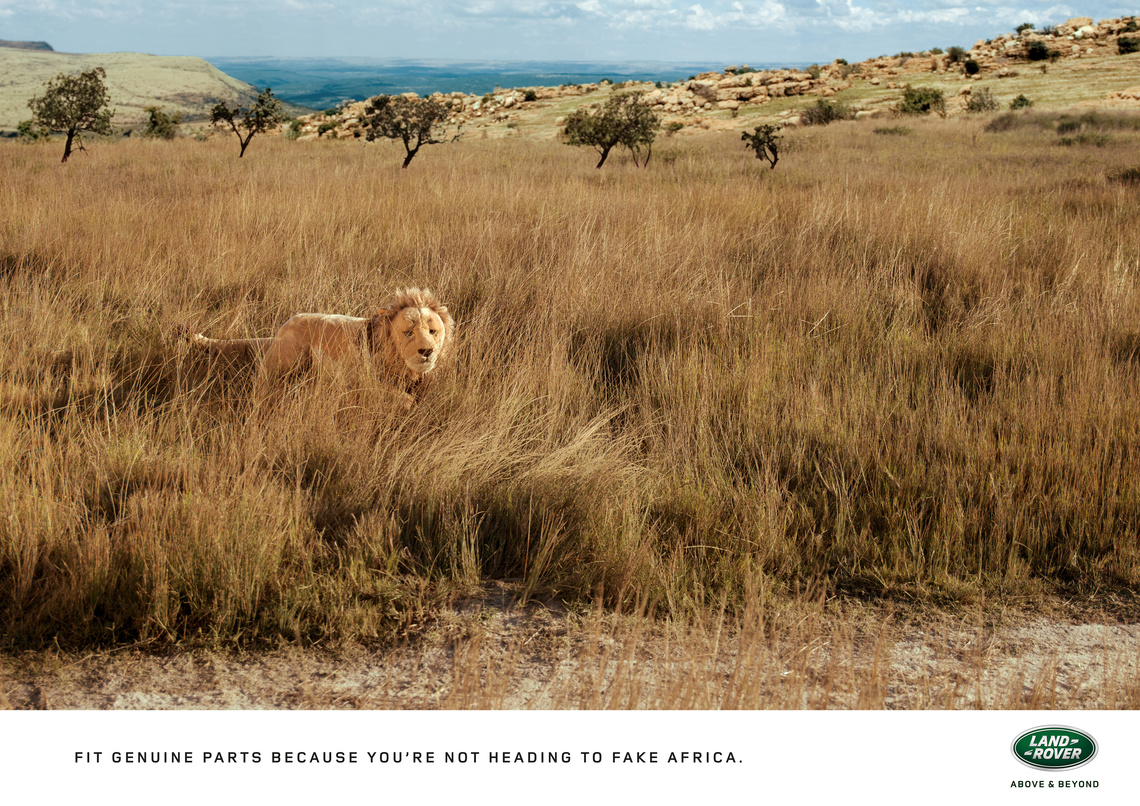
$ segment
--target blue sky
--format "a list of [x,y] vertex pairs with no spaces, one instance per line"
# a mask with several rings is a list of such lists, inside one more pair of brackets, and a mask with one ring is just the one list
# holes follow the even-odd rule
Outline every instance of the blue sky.
[[1075,16],[1102,18],[1140,14],[1140,2],[1055,3],[934,0],[591,0],[396,0],[381,2],[351,0],[0,0],[0,39],[46,40],[63,52],[139,51],[164,55],[229,56],[420,58],[428,59],[722,61],[726,63],[823,62],[840,56],[852,61],[900,51],[963,45],[1011,30],[1019,23],[1050,24]]

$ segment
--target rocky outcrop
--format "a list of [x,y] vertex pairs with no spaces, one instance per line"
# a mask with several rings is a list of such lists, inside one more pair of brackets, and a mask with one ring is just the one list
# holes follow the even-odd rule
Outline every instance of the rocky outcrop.
[[[775,98],[813,94],[827,96],[850,84],[839,77],[833,82],[828,78],[797,70],[753,71],[745,69],[731,68],[723,73],[703,73],[688,80],[669,84],[645,82],[626,82],[610,86],[609,82],[551,87],[524,87],[498,91],[482,96],[460,93],[436,93],[428,97],[447,105],[451,111],[449,122],[458,125],[481,125],[509,122],[532,105],[563,98],[588,95],[602,89],[641,92],[649,104],[668,121],[672,119],[693,120],[703,115],[721,110],[738,110],[747,105],[764,104]],[[333,114],[319,113],[299,118],[298,140],[309,140],[327,137],[343,139],[363,136],[364,101],[353,101],[341,105]]]
[[[501,90],[481,96],[459,92],[449,93],[434,93],[428,97],[446,105],[450,111],[449,123],[455,125],[482,125],[507,122],[520,111],[537,102],[584,95],[594,92],[600,88],[598,83],[552,87],[524,87]],[[363,121],[367,101],[349,101],[342,104],[332,113],[316,113],[298,118],[297,140],[310,140],[326,137],[341,139],[362,137],[364,133]],[[420,97],[415,93],[404,93],[409,97]]]
[[1101,20],[1095,24],[1090,17],[1074,17],[1059,25],[1039,30],[1031,28],[976,42],[968,54],[985,70],[994,70],[1009,62],[1029,61],[1033,55],[1047,53],[1051,59],[1071,59],[1116,53],[1120,37],[1140,36],[1140,20],[1134,17]]
[[1140,102],[1140,86],[1109,93],[1105,99],[1108,101]]

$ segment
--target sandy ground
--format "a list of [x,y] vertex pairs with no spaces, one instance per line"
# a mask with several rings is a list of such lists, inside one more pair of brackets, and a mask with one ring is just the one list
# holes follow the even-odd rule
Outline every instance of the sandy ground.
[[743,631],[715,623],[674,626],[609,615],[572,613],[555,603],[533,603],[519,608],[504,591],[458,603],[427,636],[410,645],[377,652],[353,646],[335,651],[287,649],[265,652],[193,651],[156,655],[128,649],[79,655],[51,652],[0,656],[0,707],[64,709],[703,708],[1127,708],[1140,706],[1140,624],[1007,614],[1002,617],[935,615],[903,622],[880,609],[857,606],[838,620],[816,612]]

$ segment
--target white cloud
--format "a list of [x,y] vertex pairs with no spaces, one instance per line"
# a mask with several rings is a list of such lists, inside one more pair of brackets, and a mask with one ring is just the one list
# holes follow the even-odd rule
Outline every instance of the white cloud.
[[952,24],[960,22],[969,18],[973,11],[963,7],[956,7],[923,11],[915,11],[904,9],[897,12],[896,19],[904,23],[929,24]]
[[714,14],[706,9],[700,4],[689,6],[689,14],[685,19],[684,23],[685,27],[693,30],[708,31],[715,29],[718,25],[717,20]]
[[618,58],[671,60],[750,57],[816,59],[840,55],[852,58],[903,48],[921,48],[932,42],[994,36],[1027,21],[1040,27],[1079,14],[1100,18],[1129,13],[1119,0],[1091,0],[1078,7],[1054,0],[813,0],[240,0],[0,0],[4,38],[45,39],[64,50],[127,50],[214,55],[243,48],[246,54],[390,56],[436,58],[465,58],[492,52],[499,58],[532,59]]

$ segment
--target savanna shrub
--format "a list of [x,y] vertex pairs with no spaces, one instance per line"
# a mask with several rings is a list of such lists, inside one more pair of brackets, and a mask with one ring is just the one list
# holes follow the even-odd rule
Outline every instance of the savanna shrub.
[[148,115],[147,124],[142,134],[145,137],[159,139],[171,140],[175,138],[181,121],[181,115],[177,113],[170,115],[164,112],[162,107],[153,106],[145,108]]
[[988,87],[980,87],[969,96],[966,103],[966,108],[968,112],[975,113],[979,113],[996,111],[999,106]]
[[1059,55],[1057,51],[1052,50],[1041,40],[1030,42],[1025,51],[1026,58],[1030,61],[1038,61],[1053,60]]
[[801,112],[800,117],[805,125],[826,125],[836,121],[848,120],[854,117],[854,112],[848,105],[837,102],[831,102],[820,98],[815,105],[809,107]]
[[51,133],[49,129],[37,123],[33,120],[29,119],[20,122],[17,127],[17,134],[21,142],[28,143],[32,143],[50,139]]
[[1140,165],[1134,167],[1126,168],[1108,175],[1108,180],[1118,183],[1133,186],[1140,187]]
[[899,114],[922,115],[932,112],[945,116],[945,101],[943,92],[932,87],[913,87],[907,84],[903,89],[903,96],[895,108]]

